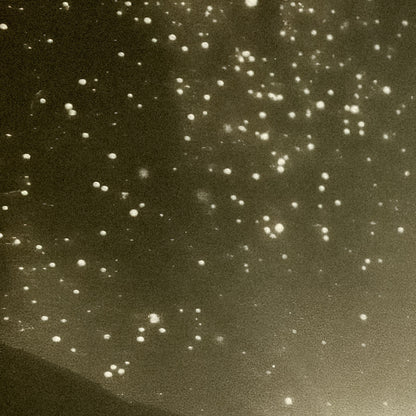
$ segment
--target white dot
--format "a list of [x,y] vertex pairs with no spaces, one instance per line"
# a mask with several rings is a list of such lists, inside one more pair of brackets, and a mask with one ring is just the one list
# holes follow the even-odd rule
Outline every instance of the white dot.
[[94,182],[93,183],[93,187],[96,188],[100,188],[101,184],[100,186],[100,182],[96,181]]
[[89,133],[85,132],[82,133],[82,138],[86,138],[85,139],[89,138]]
[[113,376],[112,372],[108,371],[104,372],[104,377],[107,378],[111,378]]
[[403,234],[404,232],[404,227],[401,226],[397,228],[398,233]]
[[22,155],[23,159],[28,160],[32,159],[31,158],[31,155],[27,153],[26,153]]
[[321,175],[322,179],[327,180],[329,179],[329,174],[327,172],[323,172]]
[[245,0],[245,4],[246,6],[252,8],[250,7],[254,7],[257,6],[258,2],[258,0]]
[[341,201],[339,200],[335,200],[334,204],[337,206],[341,206]]
[[276,232],[280,234],[281,233],[284,231],[284,227],[283,224],[279,223],[277,224],[276,224],[274,228]]
[[7,24],[3,23],[1,23],[0,26],[0,30],[7,30],[8,28]]
[[111,337],[111,335],[109,334],[104,334],[103,337],[105,340],[109,340]]
[[64,106],[67,111],[68,109],[68,111],[73,109],[73,105],[70,103],[66,103]]
[[86,266],[86,261],[82,259],[80,259],[77,261],[77,265],[80,267],[82,267]]
[[121,369],[118,369],[118,374],[120,375],[124,375],[125,374],[125,370],[123,368],[119,368]]
[[187,116],[188,120],[192,121],[195,120],[195,115],[191,113],[192,114],[188,114]]
[[57,343],[61,342],[61,337],[59,336],[53,336],[52,339],[53,342]]
[[146,24],[150,24],[152,23],[152,19],[149,17],[145,17],[144,19],[144,23]]
[[79,85],[82,85],[83,86],[87,84],[87,83],[86,79],[79,79],[78,81]]
[[199,260],[198,263],[198,265],[203,266],[205,265],[205,261],[203,260]]
[[289,406],[292,405],[293,405],[293,399],[290,397],[286,397],[284,400],[285,405]]
[[156,324],[160,322],[160,317],[159,315],[155,313],[152,313],[148,315],[148,316],[150,323],[155,324]]
[[108,233],[104,230],[102,230],[98,233],[102,236],[106,236],[107,234]]
[[44,322],[48,321],[49,319],[49,317],[47,316],[41,316],[41,320]]
[[389,95],[391,92],[391,88],[388,86],[384,86],[383,88],[383,92],[384,94]]
[[169,40],[174,41],[177,39],[176,35],[172,34],[171,34],[168,36]]
[[137,342],[142,343],[146,340],[145,339],[143,336],[139,336],[136,338]]
[[360,314],[360,318],[362,321],[366,321],[368,318],[366,314]]
[[259,112],[259,117],[260,119],[264,119],[268,116],[267,115],[266,113],[262,111],[263,112]]
[[260,178],[260,174],[258,173],[254,173],[253,172],[252,177],[254,180],[259,180]]
[[318,101],[316,104],[317,109],[320,109],[321,110],[325,108],[325,104],[324,101]]
[[166,329],[164,328],[159,328],[159,332],[162,334],[166,333]]
[[107,155],[109,159],[114,160],[118,157],[117,156],[115,153],[110,153]]
[[125,53],[121,51],[122,52],[118,52],[118,56],[120,57],[124,57],[125,55]]
[[129,212],[130,216],[133,217],[137,217],[139,212],[138,211],[137,209],[131,209]]
[[201,46],[203,49],[208,49],[209,47],[209,43],[207,42],[203,42],[202,41]]
[[260,135],[260,139],[264,141],[270,140],[269,139],[269,133],[267,132],[262,133]]
[[232,171],[230,168],[225,168],[223,171],[224,174],[229,175],[233,172]]
[[357,105],[351,105],[349,111],[353,114],[358,114],[360,111],[359,106]]

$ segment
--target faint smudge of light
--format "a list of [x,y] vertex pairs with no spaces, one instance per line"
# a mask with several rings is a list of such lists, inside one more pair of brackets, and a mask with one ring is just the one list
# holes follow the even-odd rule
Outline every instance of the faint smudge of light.
[[138,174],[139,172],[139,177],[142,179],[147,179],[149,177],[149,173],[148,169],[144,168],[140,168]]

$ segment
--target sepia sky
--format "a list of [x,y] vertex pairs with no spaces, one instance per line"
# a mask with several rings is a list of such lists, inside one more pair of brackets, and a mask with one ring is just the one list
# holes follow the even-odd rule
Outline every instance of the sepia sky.
[[359,0],[287,0],[85,1],[3,1],[0,5],[0,290],[0,340],[83,375],[128,400],[150,404],[187,416],[352,416],[408,416],[416,414],[416,328],[416,216],[415,94],[416,90],[416,7],[411,1]]

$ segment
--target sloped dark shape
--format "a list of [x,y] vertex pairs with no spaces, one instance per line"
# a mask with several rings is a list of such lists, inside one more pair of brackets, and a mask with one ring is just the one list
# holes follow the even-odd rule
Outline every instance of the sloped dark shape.
[[140,404],[130,404],[105,390],[98,385],[66,369],[61,368],[23,351],[0,344],[0,416],[122,416],[175,416],[174,414]]

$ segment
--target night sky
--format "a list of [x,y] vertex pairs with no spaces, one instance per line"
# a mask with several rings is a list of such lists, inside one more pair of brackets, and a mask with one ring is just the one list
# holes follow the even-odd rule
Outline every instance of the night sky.
[[182,1],[52,0],[0,1],[0,341],[44,358],[96,382],[129,401],[137,401],[188,416],[294,416],[323,415],[408,416],[416,414],[416,153],[416,6],[413,1],[361,0],[246,0]]

